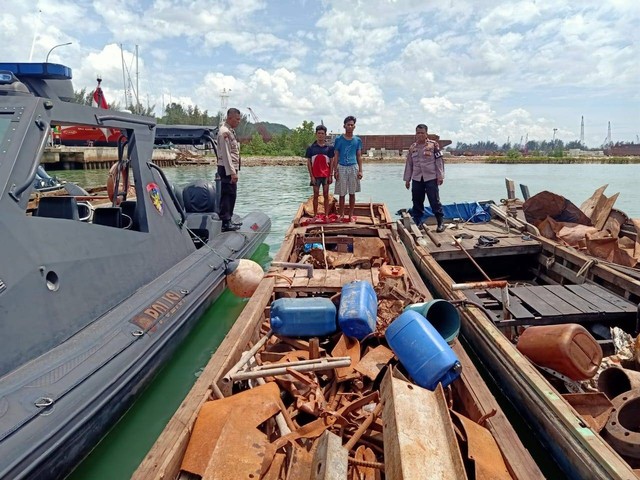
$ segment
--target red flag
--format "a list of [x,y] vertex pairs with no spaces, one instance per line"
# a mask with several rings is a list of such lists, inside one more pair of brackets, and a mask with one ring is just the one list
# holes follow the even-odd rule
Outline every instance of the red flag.
[[104,97],[103,91],[100,86],[101,80],[102,79],[98,79],[98,84],[96,88],[93,93],[93,97],[92,106],[104,109],[108,109],[108,105]]

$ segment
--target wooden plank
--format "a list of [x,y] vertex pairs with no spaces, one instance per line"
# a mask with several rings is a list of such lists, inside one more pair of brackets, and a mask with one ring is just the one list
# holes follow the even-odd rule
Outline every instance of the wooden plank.
[[[526,450],[507,417],[498,404],[496,399],[476,368],[463,368],[460,381],[453,382],[452,387],[455,396],[459,397],[459,401],[465,404],[465,409],[468,413],[470,419],[477,422],[484,418],[482,425],[490,431],[502,451],[503,458],[514,478],[521,479],[542,478],[542,474],[533,459]],[[473,363],[459,341],[454,341],[451,347],[460,361],[465,366]],[[460,385],[469,385],[468,391],[464,392]],[[495,415],[487,415],[491,412],[496,412]]]
[[326,282],[327,274],[327,270],[314,269],[313,278],[309,279],[308,284],[309,287],[317,287],[319,288],[324,286]]
[[341,280],[341,274],[339,270],[327,270],[325,281],[325,287],[329,288],[334,287],[341,288],[342,285]]
[[357,274],[355,270],[353,269],[343,269],[341,272],[341,279],[342,285],[343,285],[347,283],[352,282],[357,280]]
[[638,307],[635,304],[612,293],[597,284],[585,284],[581,285],[588,290],[592,292],[599,297],[616,306],[622,310],[628,313],[635,313],[638,311]]
[[[471,290],[464,290],[463,292],[466,297],[470,300],[480,305],[484,303],[482,299],[476,295],[476,293]],[[491,309],[486,308],[486,311],[489,315],[491,320],[495,323],[498,323],[502,321],[501,315],[499,316]]]
[[599,313],[599,309],[594,306],[572,292],[562,285],[546,285],[544,288],[561,298],[566,302],[572,305],[584,313],[596,314]]
[[379,281],[379,268],[376,267],[371,269],[371,273],[372,281],[371,279],[372,284],[374,287],[378,285]]
[[543,316],[549,316],[562,314],[551,306],[543,299],[536,295],[535,291],[530,287],[515,287],[509,290],[524,303]]
[[381,385],[381,400],[383,404],[382,418],[385,426],[383,433],[384,441],[385,477],[397,480],[415,479],[418,472],[429,473],[428,478],[436,478],[442,480],[457,480],[466,476],[463,462],[449,414],[446,400],[441,385],[433,392],[392,377],[390,368],[383,379]]
[[584,284],[582,285],[567,285],[566,287],[571,291],[591,304],[598,308],[601,313],[605,313],[609,312],[612,313],[623,312],[622,309],[604,299],[597,295],[592,291],[586,288]]
[[569,315],[582,313],[582,311],[571,304],[565,301],[560,297],[546,289],[544,286],[534,286],[528,288],[535,293],[535,294],[553,308],[563,315]]
[[[511,294],[511,289],[509,289],[509,300],[510,304],[507,310],[512,314],[514,318],[520,320],[531,319],[535,318],[535,315],[524,307],[520,301],[519,298]],[[501,289],[493,288],[495,289],[487,289],[486,291],[490,296],[498,301],[502,306],[502,293]]]
[[[470,255],[474,258],[509,256],[524,254],[535,254],[540,252],[542,248],[539,243],[535,243],[527,242],[527,244],[520,244],[516,246],[501,246],[498,244],[491,247],[478,248],[474,247],[475,243],[463,243],[463,245],[468,251]],[[430,248],[430,253],[436,261],[454,260],[467,258],[462,251],[451,246],[444,240],[440,248]]]

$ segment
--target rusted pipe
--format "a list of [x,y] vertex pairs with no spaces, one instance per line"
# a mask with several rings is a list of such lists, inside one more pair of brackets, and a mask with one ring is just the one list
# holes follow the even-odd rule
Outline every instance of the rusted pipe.
[[384,402],[380,401],[373,411],[371,415],[366,419],[362,423],[346,444],[345,443],[344,448],[348,451],[350,451],[373,422],[380,414],[382,410]]
[[508,309],[510,306],[510,299],[508,291],[508,281],[488,281],[486,282],[474,282],[455,284],[451,285],[452,290],[481,289],[496,288],[500,288],[501,290],[502,307],[503,319],[506,320],[511,318],[511,314]]
[[597,385],[598,389],[602,392],[611,400],[612,400],[621,394],[631,390],[640,389],[640,372],[619,367],[608,367],[601,372],[598,378]]
[[273,332],[270,329],[267,334],[262,337],[251,349],[247,351],[243,354],[238,362],[232,367],[222,379],[222,383],[229,384],[232,380],[232,376],[237,372],[248,362],[253,358],[259,349],[262,348],[271,337]]
[[293,370],[301,372],[329,370],[336,368],[351,366],[351,357],[338,357],[330,359],[327,358],[314,360],[315,363],[310,363],[310,361],[296,362],[291,362],[283,364],[279,364],[270,368],[261,368],[269,366],[264,365],[255,370],[245,371],[236,373],[231,376],[231,381],[237,381],[249,379],[263,378],[269,376],[284,375],[288,373],[287,370]]
[[452,236],[453,239],[455,243],[476,267],[485,278],[487,281],[491,282],[492,280],[484,271],[468,252],[458,239],[454,236]]

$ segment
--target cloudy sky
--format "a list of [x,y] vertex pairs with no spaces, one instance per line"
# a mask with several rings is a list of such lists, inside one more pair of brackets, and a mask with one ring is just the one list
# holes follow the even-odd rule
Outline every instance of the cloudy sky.
[[418,2],[406,0],[198,0],[0,0],[0,41],[3,61],[42,61],[54,45],[71,42],[50,52],[49,60],[73,68],[75,89],[94,89],[96,75],[102,75],[106,99],[124,104],[124,82],[129,77],[136,83],[135,49],[138,44],[138,83],[141,103],[155,105],[157,115],[170,100],[214,112],[220,110],[222,89],[229,91],[228,105],[240,108],[245,114],[250,106],[261,120],[297,127],[304,119],[326,124],[331,131],[342,131],[342,118],[351,114],[358,118],[356,134],[411,133],[417,123],[428,123],[430,131],[454,142],[493,141],[519,143],[521,138],[550,141],[554,136],[565,141],[579,140],[582,115],[587,147],[601,146],[611,121],[612,141],[636,141],[640,131],[640,4],[637,0],[447,0]]

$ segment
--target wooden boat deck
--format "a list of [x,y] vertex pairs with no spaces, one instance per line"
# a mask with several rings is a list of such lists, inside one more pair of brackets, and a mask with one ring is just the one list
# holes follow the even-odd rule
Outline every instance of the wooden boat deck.
[[[441,298],[468,305],[462,311],[462,334],[523,416],[539,435],[551,454],[570,478],[605,478],[618,479],[637,478],[633,463],[622,457],[585,419],[564,397],[565,387],[532,364],[514,346],[523,326],[576,323],[595,330],[608,332],[610,328],[598,329],[596,324],[621,327],[628,332],[637,331],[640,283],[603,263],[592,260],[570,248],[536,235],[537,231],[521,221],[506,208],[493,205],[490,209],[493,218],[490,224],[508,226],[511,234],[534,239],[528,247],[514,247],[514,251],[508,254],[496,245],[478,248],[470,245],[472,238],[463,243],[464,250],[457,245],[447,245],[447,254],[434,243],[437,234],[425,235],[412,223],[407,226],[405,221],[398,222],[398,233],[419,270]],[[508,281],[509,307],[504,315],[502,289],[482,288],[478,280]],[[613,338],[596,337],[603,349],[613,353]],[[451,230],[447,230],[440,235],[453,242]]]
[[[389,288],[393,297],[399,290],[402,305],[429,300],[431,296],[395,231],[395,225],[383,204],[357,204],[355,213],[359,220],[354,224],[303,225],[304,213],[300,208],[265,278],[195,384],[192,390],[134,475],[133,479],[189,478],[180,467],[201,406],[213,398],[229,398],[230,385],[224,383],[224,378],[248,348],[258,342],[268,322],[270,303],[274,298],[324,296],[333,298],[343,285],[354,280],[368,280],[375,287]],[[411,386],[400,391],[383,388],[380,394],[383,406],[382,420],[375,422],[370,444],[375,447],[382,438],[385,446],[377,446],[376,450],[384,459],[384,470],[365,478],[409,478],[445,463],[444,459],[457,443],[454,436],[446,437],[434,430],[434,407],[427,408],[419,389]],[[440,412],[457,411],[488,430],[498,448],[492,452],[484,451],[472,459],[479,469],[489,469],[484,478],[541,479],[542,474],[460,343],[455,339],[451,346],[463,366],[461,377],[447,388],[447,403],[437,408]],[[372,382],[364,378],[358,383],[358,377],[343,384],[338,389],[326,387],[330,395],[341,402],[364,395]],[[383,260],[404,268],[404,279],[400,289],[395,290],[396,278],[390,282],[379,276]],[[463,470],[446,468],[441,478],[467,478]],[[313,350],[311,341],[288,339],[297,349]],[[327,447],[326,458],[328,467],[343,447]],[[317,249],[306,257],[304,247],[310,243],[321,243],[327,248]],[[348,478],[344,475],[321,475],[320,470],[312,478]],[[234,478],[231,472],[217,472],[216,478]],[[308,269],[296,263],[302,263],[314,265],[311,276]],[[282,413],[298,414],[294,405]],[[383,253],[380,260],[369,251],[378,250]],[[486,438],[480,442],[485,447],[494,443]],[[437,446],[431,455],[425,445]],[[296,472],[285,478],[304,478]],[[442,422],[449,424],[449,415],[442,415]],[[348,450],[353,449],[350,440],[344,447]],[[341,431],[345,441],[351,433]],[[371,340],[371,346],[384,342]],[[380,291],[378,300],[387,296]],[[238,451],[237,458],[242,457],[244,452]],[[329,343],[321,343],[327,351]],[[333,375],[323,375],[328,381]],[[294,423],[292,430],[300,428]],[[381,310],[378,306],[379,323]],[[346,452],[344,462],[346,474]]]
[[[334,270],[314,269],[311,279],[307,275],[307,270],[303,269],[296,269],[280,270],[276,279],[274,290],[279,291],[311,292],[319,290],[339,292],[344,284],[354,281],[368,281],[374,286],[378,284],[379,273],[379,269],[375,267],[369,270],[361,269],[348,269]],[[286,277],[289,281],[285,280]]]
[[471,289],[463,291],[467,298],[485,307],[493,320],[498,326],[545,325],[567,323],[599,322],[604,323],[626,320],[635,321],[638,314],[637,306],[633,303],[612,294],[604,288],[595,284],[585,284],[581,285],[544,285],[512,287],[508,289],[509,303],[507,310],[510,318],[504,318],[503,310],[502,291],[496,288],[475,290]]
[[[429,251],[435,260],[455,260],[467,258],[465,251],[474,258],[505,256],[517,254],[535,254],[541,252],[541,244],[530,235],[514,230],[503,222],[494,219],[488,223],[459,223],[452,227],[448,227],[444,232],[438,233],[433,225],[423,225],[417,228],[408,214],[404,214],[403,221],[405,228],[409,229],[413,234]],[[499,241],[493,245],[484,247],[478,240],[481,236],[488,237]],[[460,248],[454,240],[454,236],[464,249]]]

